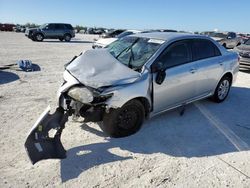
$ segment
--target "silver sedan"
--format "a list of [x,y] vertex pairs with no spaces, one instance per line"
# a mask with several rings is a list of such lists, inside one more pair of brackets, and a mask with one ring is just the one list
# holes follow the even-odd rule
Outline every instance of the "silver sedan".
[[[69,116],[73,115],[77,117],[82,116],[85,121],[89,121],[96,122],[103,121],[101,128],[112,137],[123,137],[133,134],[139,130],[145,119],[174,108],[179,107],[198,100],[209,97],[216,102],[221,102],[225,100],[228,95],[232,84],[236,78],[239,67],[238,56],[236,52],[230,52],[209,37],[197,35],[174,33],[165,33],[145,33],[128,36],[120,39],[112,43],[103,49],[88,50],[71,61],[66,67],[64,74],[64,82],[60,88],[58,94],[58,106],[56,112],[49,114],[49,108],[44,112],[33,127],[25,143],[26,149],[33,164],[34,163],[45,158],[65,158],[65,151],[60,141],[60,136]],[[58,130],[53,138],[48,136],[50,129]]]

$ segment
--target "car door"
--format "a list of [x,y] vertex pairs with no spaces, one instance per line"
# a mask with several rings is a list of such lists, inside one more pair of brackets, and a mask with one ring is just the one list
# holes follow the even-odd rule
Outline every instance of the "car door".
[[157,75],[159,74],[159,70],[153,73],[153,93],[154,109],[154,113],[157,113],[173,107],[186,102],[186,101],[191,99],[196,96],[196,64],[192,60],[191,45],[189,40],[179,41],[174,43],[167,47],[155,62],[152,66],[152,68],[158,66],[158,64],[163,64],[163,70],[166,74],[164,81],[160,84],[156,84]]
[[218,48],[212,41],[205,39],[193,39],[192,43],[193,61],[197,62],[196,63],[197,69],[196,77],[197,75],[197,96],[200,97],[208,95],[213,91],[215,87],[223,72],[224,67],[223,65],[223,61],[220,50]]
[[58,38],[59,37],[63,37],[64,33],[66,29],[64,26],[64,24],[55,24],[55,26],[54,37]]
[[46,26],[44,30],[44,35],[45,33],[46,38],[53,38],[54,34],[55,26],[55,24],[48,24],[48,26]]

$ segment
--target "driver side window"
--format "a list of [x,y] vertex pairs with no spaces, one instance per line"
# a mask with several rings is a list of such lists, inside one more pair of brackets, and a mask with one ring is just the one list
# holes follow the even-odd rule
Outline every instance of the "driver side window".
[[189,48],[189,43],[186,41],[179,41],[181,42],[176,42],[170,45],[160,56],[158,60],[158,62],[160,62],[163,64],[164,68],[168,68],[186,63],[191,62],[192,59],[191,54]]

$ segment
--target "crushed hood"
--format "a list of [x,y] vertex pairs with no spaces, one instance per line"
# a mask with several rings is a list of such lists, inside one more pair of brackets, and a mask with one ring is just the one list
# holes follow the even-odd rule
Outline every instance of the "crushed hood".
[[107,49],[97,49],[93,50],[89,50],[84,53],[78,57],[71,63],[65,69],[80,82],[85,85],[90,87],[97,88],[105,86],[118,85],[130,83],[134,82],[138,78],[139,78],[141,74],[129,68],[121,63],[108,52]]

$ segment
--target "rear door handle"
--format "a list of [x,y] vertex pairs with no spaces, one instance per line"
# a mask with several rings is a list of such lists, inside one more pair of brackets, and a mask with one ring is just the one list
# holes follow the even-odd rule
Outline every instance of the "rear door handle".
[[191,68],[190,71],[190,73],[194,74],[197,70],[196,68]]

